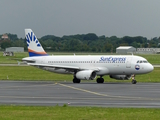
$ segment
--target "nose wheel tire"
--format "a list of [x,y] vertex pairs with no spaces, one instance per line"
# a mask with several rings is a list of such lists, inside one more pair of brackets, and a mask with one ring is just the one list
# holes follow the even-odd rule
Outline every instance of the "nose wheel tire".
[[136,80],[132,80],[132,84],[136,84],[138,82]]

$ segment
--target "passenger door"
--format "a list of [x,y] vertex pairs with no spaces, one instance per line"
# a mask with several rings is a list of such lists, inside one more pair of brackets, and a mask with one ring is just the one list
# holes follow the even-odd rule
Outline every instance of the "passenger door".
[[131,65],[132,57],[128,57],[126,63],[126,68],[131,68]]

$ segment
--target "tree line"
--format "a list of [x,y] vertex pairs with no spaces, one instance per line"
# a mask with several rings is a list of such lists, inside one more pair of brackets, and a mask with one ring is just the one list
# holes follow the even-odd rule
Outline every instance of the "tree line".
[[[136,48],[160,48],[160,38],[156,37],[151,39],[150,40],[145,37],[139,36],[134,37],[126,36],[119,38],[115,36],[107,37],[103,35],[104,36],[97,36],[96,34],[92,33],[87,33],[89,34],[66,35],[62,37],[58,37],[53,35],[47,35],[40,38],[39,39],[40,42],[46,51],[61,52],[115,52],[117,47],[122,46],[132,46]],[[16,37],[18,36],[14,34],[7,34],[9,38],[10,39],[1,39],[0,41],[1,49],[3,50],[8,47],[24,47],[26,51],[27,49],[26,39]],[[2,36],[1,34],[0,37]]]

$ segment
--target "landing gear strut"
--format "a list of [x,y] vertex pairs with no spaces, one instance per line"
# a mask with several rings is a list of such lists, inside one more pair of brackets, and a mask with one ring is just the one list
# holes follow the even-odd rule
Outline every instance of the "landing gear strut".
[[132,84],[136,84],[137,82],[135,79],[135,75],[133,73],[132,78]]
[[98,82],[96,83],[104,83],[104,80],[101,75],[99,79],[98,77],[96,81]]

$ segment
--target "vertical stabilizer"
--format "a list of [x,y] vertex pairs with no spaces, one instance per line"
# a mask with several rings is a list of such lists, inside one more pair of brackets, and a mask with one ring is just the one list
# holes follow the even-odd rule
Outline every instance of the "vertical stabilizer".
[[44,56],[48,55],[44,50],[37,38],[31,29],[25,29],[25,35],[28,49],[29,55],[30,57],[37,56]]

